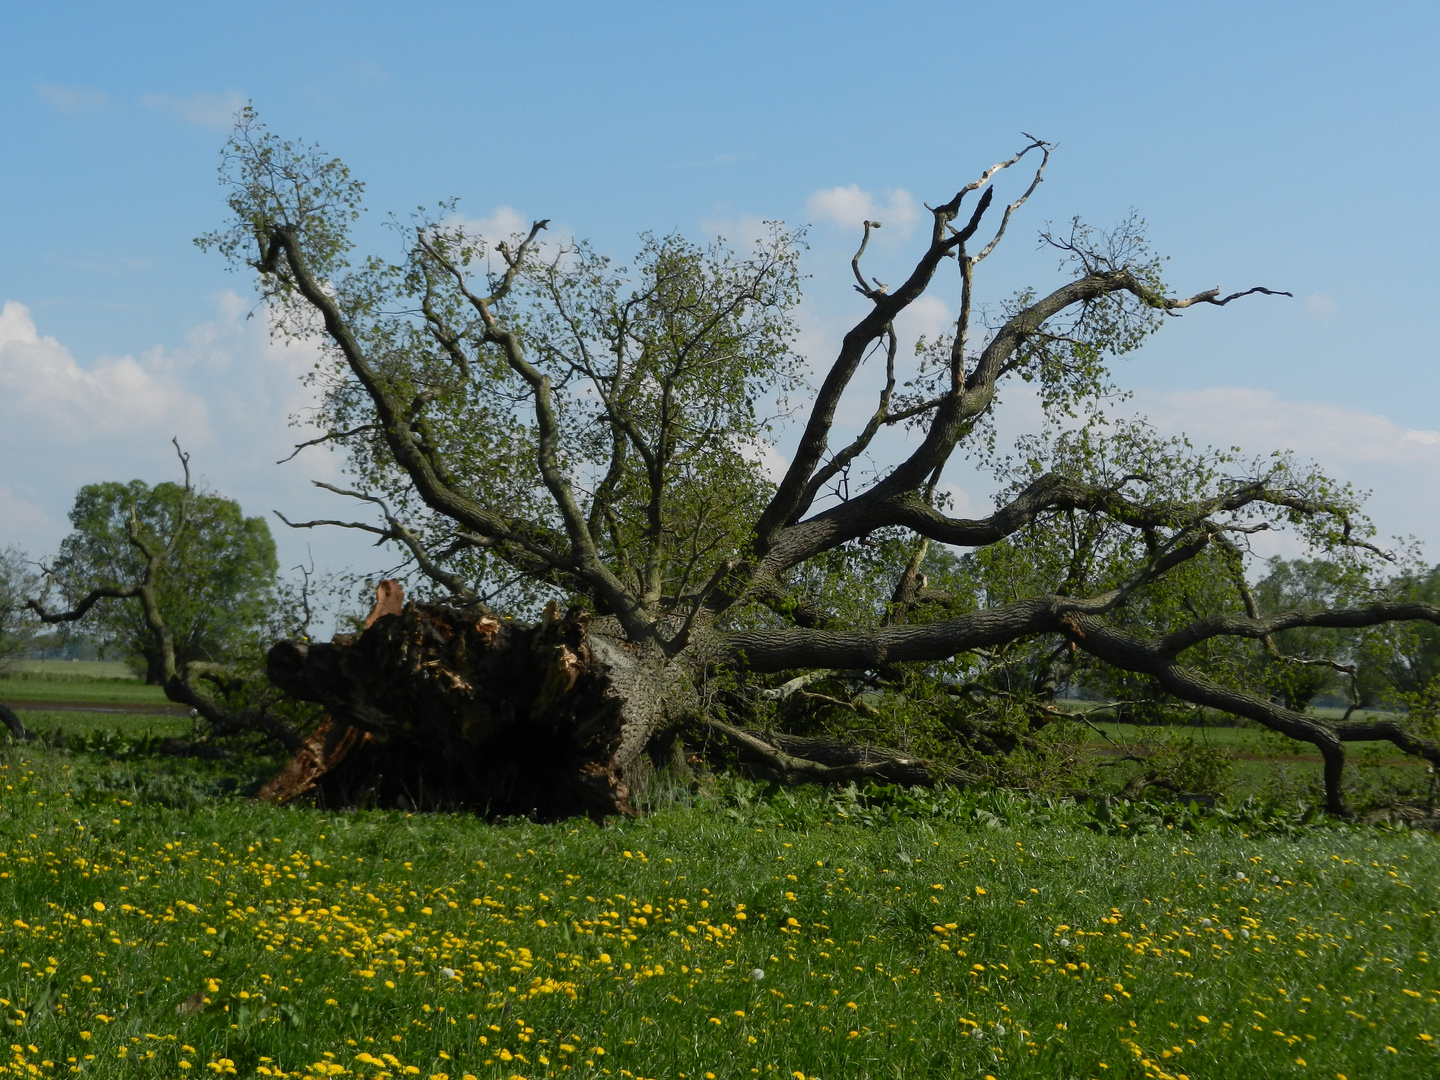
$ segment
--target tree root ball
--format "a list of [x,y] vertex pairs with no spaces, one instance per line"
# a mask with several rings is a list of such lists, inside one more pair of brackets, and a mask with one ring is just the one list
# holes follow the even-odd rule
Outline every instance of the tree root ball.
[[520,623],[485,612],[425,603],[399,604],[398,586],[387,582],[365,631],[323,643],[287,640],[271,648],[267,670],[273,684],[295,697],[324,705],[329,717],[260,794],[279,803],[304,795],[327,807],[374,806],[408,809],[472,809],[499,815],[523,815],[542,820],[632,813],[625,772],[663,721],[663,663],[639,647],[592,632],[590,615],[577,608],[562,615],[553,604],[537,624]]

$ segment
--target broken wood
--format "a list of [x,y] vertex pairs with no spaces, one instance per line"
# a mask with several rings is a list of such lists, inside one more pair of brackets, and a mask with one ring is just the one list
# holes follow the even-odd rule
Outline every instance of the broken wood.
[[734,744],[762,777],[786,784],[816,783],[832,784],[866,780],[910,786],[932,787],[942,783],[963,785],[974,778],[962,772],[937,766],[927,760],[912,758],[891,750],[851,745],[831,740],[806,738],[781,734],[762,735],[715,720],[702,721],[702,727]]
[[377,605],[363,632],[319,644],[293,640],[278,643],[267,656],[270,681],[292,696],[324,705],[329,717],[261,793],[279,803],[305,794],[326,806],[375,805],[412,809],[466,808],[552,820],[575,815],[631,814],[627,771],[655,733],[673,719],[666,708],[685,695],[658,652],[621,641],[593,625],[589,614],[577,608],[563,614],[552,603],[537,624],[519,623],[483,610],[404,602],[399,583],[385,582],[377,591]]

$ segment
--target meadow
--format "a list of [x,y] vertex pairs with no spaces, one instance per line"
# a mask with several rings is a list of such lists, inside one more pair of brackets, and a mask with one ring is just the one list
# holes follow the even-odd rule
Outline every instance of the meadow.
[[102,708],[111,706],[146,707],[161,711],[177,708],[168,702],[161,687],[151,686],[128,674],[124,665],[110,662],[29,661],[20,664],[0,679],[0,701],[15,703],[42,702],[63,702],[71,704],[87,704]]
[[4,1075],[513,1078],[958,1077],[1216,1078],[1237,1076],[1422,1077],[1440,1074],[1440,979],[1432,971],[1440,890],[1440,847],[1426,831],[1328,824],[1295,808],[1189,808],[1030,800],[1007,794],[775,791],[736,780],[654,791],[652,812],[636,820],[545,825],[462,816],[272,808],[243,797],[274,763],[164,759],[147,752],[141,718],[124,717],[133,732],[115,731],[0,748],[0,1006],[8,1028]]

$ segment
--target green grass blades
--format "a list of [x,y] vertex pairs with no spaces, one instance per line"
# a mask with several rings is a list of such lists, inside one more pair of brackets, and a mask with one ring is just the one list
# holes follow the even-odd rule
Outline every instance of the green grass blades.
[[26,677],[22,675],[0,679],[0,700],[18,704],[53,702],[102,706],[155,706],[163,708],[178,708],[168,701],[161,687],[146,685],[138,680],[126,679],[64,679],[56,677]]
[[52,681],[140,680],[134,671],[124,661],[95,661],[44,659],[23,659],[12,662],[2,669],[4,677],[27,679],[44,679]]
[[225,797],[174,804],[101,784],[77,755],[22,745],[0,756],[0,1004],[8,1035],[0,1062],[7,1076],[183,1077],[220,1076],[499,1078],[975,1077],[1018,1078],[1422,1077],[1440,1075],[1440,960],[1435,959],[1440,850],[1430,834],[1294,822],[1253,833],[1243,816],[1192,833],[1157,818],[1146,831],[1094,827],[1096,809],[998,796],[971,799],[968,810],[922,815],[899,800],[824,799],[751,789],[611,825],[487,823],[472,817],[280,810]]

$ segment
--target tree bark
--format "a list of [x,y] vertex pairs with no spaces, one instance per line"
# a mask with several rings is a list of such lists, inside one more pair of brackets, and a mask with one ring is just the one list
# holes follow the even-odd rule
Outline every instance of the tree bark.
[[13,738],[19,741],[26,741],[34,739],[34,735],[26,729],[17,714],[7,706],[0,704],[0,720]]
[[375,805],[412,809],[464,808],[550,820],[579,815],[631,814],[628,772],[655,732],[678,719],[687,699],[688,683],[658,650],[623,642],[606,623],[576,608],[563,615],[552,605],[538,624],[522,624],[484,612],[434,604],[399,604],[383,590],[377,612],[364,632],[325,643],[282,641],[268,655],[271,682],[295,697],[325,705],[329,717],[260,795],[279,803],[305,794],[328,806]]

